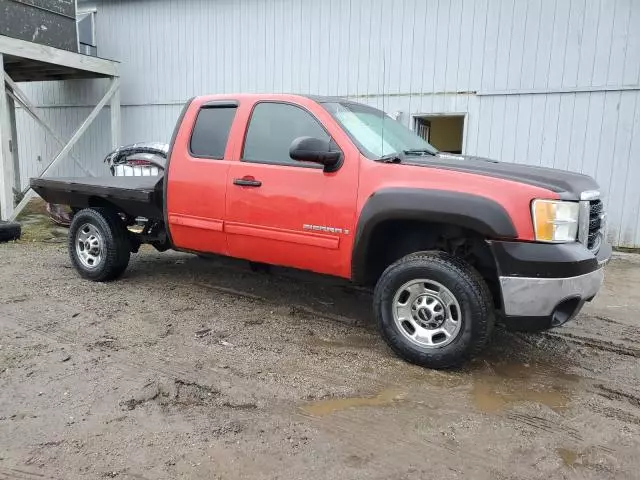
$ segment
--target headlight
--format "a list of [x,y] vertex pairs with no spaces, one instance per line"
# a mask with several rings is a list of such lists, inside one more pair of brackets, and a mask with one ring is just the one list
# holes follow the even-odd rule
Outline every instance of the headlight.
[[576,241],[578,231],[579,209],[579,202],[544,200],[534,200],[532,204],[532,213],[535,237],[537,241],[559,243]]

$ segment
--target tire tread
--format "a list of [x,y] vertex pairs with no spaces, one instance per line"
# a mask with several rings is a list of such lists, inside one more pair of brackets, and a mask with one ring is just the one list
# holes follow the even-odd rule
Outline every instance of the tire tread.
[[[447,368],[456,367],[468,359],[478,354],[487,344],[492,334],[495,323],[495,313],[491,294],[486,283],[479,273],[470,265],[462,259],[441,251],[423,251],[410,254],[402,258],[391,265],[384,271],[375,288],[374,295],[374,308],[379,327],[386,342],[400,357],[412,363],[433,368]],[[458,277],[465,283],[464,287],[468,292],[478,310],[474,316],[468,345],[450,344],[442,348],[428,352],[407,346],[402,339],[397,338],[401,333],[390,330],[383,316],[384,300],[391,283],[396,275],[408,268],[429,266],[434,264]]]
[[21,224],[16,222],[10,222],[0,221],[0,242],[6,242],[20,239],[21,233]]
[[[113,210],[101,207],[83,209],[75,214],[69,232],[69,255],[74,266],[82,277],[99,282],[111,281],[119,277],[127,268],[130,258],[131,247],[129,237],[129,233],[121,219]],[[80,262],[75,253],[75,234],[78,227],[84,223],[93,223],[103,233],[106,253],[103,266],[94,270],[85,269]]]

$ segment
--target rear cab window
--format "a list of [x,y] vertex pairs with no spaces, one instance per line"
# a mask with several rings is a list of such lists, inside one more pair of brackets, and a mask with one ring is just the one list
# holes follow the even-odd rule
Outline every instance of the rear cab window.
[[223,159],[231,127],[237,110],[237,105],[205,105],[200,108],[193,128],[189,145],[189,149],[191,156],[199,158],[216,159]]

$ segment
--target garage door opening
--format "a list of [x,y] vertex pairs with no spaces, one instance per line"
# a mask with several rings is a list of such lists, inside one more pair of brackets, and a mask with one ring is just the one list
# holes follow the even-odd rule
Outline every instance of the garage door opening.
[[457,154],[461,154],[463,141],[465,115],[429,115],[414,117],[414,131],[419,135],[440,151]]

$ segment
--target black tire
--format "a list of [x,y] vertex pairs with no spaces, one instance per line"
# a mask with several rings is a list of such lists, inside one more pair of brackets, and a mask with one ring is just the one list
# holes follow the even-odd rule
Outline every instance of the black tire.
[[21,225],[16,222],[8,222],[0,221],[0,242],[6,242],[16,240],[20,238],[21,234]]
[[[68,245],[70,258],[75,268],[83,278],[99,282],[109,281],[118,278],[125,270],[129,263],[131,248],[128,231],[121,218],[114,212],[107,208],[90,208],[79,211],[75,214],[69,230],[69,240]],[[89,266],[82,260],[76,247],[79,240],[80,230],[88,225],[94,227],[100,235],[100,260],[93,266]]]
[[[429,368],[440,369],[458,366],[481,351],[486,345],[492,333],[495,323],[495,313],[491,295],[486,284],[479,274],[470,265],[458,258],[443,252],[419,252],[404,257],[387,268],[378,281],[374,293],[374,310],[382,336],[394,352],[406,361]],[[410,334],[410,327],[404,327],[396,323],[393,312],[395,294],[407,283],[419,279],[429,279],[442,285],[452,293],[460,308],[459,318],[460,324],[450,343],[442,346],[422,346],[410,340],[401,329]]]

